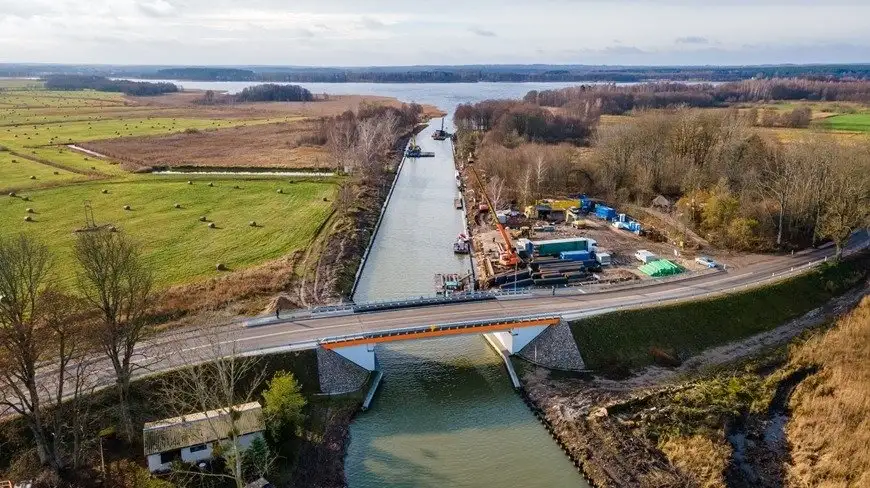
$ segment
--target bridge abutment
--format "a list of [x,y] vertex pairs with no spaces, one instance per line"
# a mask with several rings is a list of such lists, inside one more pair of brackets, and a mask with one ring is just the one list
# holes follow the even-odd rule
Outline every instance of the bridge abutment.
[[585,369],[585,363],[571,331],[568,323],[561,320],[558,324],[549,326],[532,340],[524,345],[516,354],[520,357],[538,365],[549,368],[572,371],[580,371]]
[[[318,374],[321,392],[329,394],[338,394],[351,392],[359,390],[367,380],[371,371],[364,366],[348,358],[337,351],[321,347],[317,347]],[[373,348],[371,354],[371,362],[376,365]],[[354,351],[362,359],[366,359],[360,351]],[[370,364],[365,361],[360,361],[366,364]]]

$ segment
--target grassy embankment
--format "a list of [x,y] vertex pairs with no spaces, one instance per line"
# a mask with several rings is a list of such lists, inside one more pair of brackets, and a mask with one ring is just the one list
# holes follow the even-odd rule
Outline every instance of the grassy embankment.
[[817,330],[793,342],[789,348],[779,348],[742,366],[694,381],[686,388],[674,393],[657,394],[638,402],[631,402],[609,409],[639,434],[655,442],[673,464],[699,486],[713,487],[740,486],[867,486],[870,480],[870,374],[870,299],[865,297],[855,310],[828,328]]
[[617,374],[648,365],[660,360],[668,362],[696,354],[707,348],[737,340],[772,329],[821,305],[866,277],[870,268],[870,256],[865,254],[856,259],[844,262],[837,266],[829,266],[768,286],[734,293],[708,300],[700,300],[651,308],[616,312],[577,321],[571,324],[572,333],[589,368]]
[[[216,264],[222,263],[233,271],[305,249],[330,213],[337,188],[337,179],[289,182],[285,179],[261,177],[192,177],[194,185],[186,185],[187,176],[131,175],[114,162],[67,149],[66,144],[99,140],[168,135],[195,129],[199,131],[265,123],[271,119],[209,118],[162,117],[163,107],[142,107],[119,94],[87,91],[57,92],[34,90],[0,90],[0,174],[0,221],[0,237],[22,232],[32,233],[44,240],[56,256],[57,272],[69,283],[74,273],[72,250],[76,230],[85,226],[83,203],[90,200],[97,224],[114,225],[143,244],[146,257],[153,263],[160,287],[189,282],[217,275]],[[207,228],[211,221],[217,228]],[[27,215],[33,222],[24,222]],[[16,197],[7,196],[14,190]]]

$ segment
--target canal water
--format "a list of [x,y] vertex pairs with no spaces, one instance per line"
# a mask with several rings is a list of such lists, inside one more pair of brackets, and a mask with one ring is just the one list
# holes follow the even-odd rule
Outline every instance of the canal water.
[[[371,408],[354,420],[345,468],[350,488],[401,487],[588,487],[585,481],[511,387],[502,362],[479,335],[416,341],[379,346],[377,353],[385,378]],[[435,151],[436,157],[405,161],[354,297],[355,301],[383,300],[433,294],[433,274],[440,272],[469,273],[469,260],[452,254],[452,242],[463,229],[462,212],[452,207],[456,191],[451,141],[433,141],[430,133],[441,125],[437,118],[417,138],[424,151]],[[429,103],[451,112],[457,104],[496,98],[519,98],[532,89],[557,88],[568,84],[473,83],[457,84],[301,84],[315,93],[385,95],[408,102]],[[187,88],[238,91],[253,83],[181,83]],[[448,116],[447,128],[453,130]]]

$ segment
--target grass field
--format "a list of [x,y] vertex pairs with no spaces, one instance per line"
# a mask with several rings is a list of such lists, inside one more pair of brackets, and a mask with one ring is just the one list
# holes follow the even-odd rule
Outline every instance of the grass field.
[[[188,186],[187,178],[142,176],[118,182],[99,181],[28,192],[30,201],[6,196],[0,197],[0,235],[7,236],[23,231],[37,236],[46,242],[56,255],[57,269],[64,280],[71,280],[74,275],[72,251],[76,230],[84,226],[83,202],[90,201],[98,225],[111,224],[141,243],[146,256],[154,264],[159,285],[182,283],[218,274],[216,263],[223,263],[232,271],[284,255],[307,245],[331,211],[336,186],[334,182],[301,182],[290,184],[286,180],[266,179],[200,179]],[[33,222],[24,222],[26,208],[34,208]],[[205,216],[218,227],[211,229],[198,219]],[[258,227],[249,226],[250,221],[257,221]],[[127,204],[132,210],[123,210]]]
[[13,189],[18,190],[70,182],[83,179],[82,175],[41,164],[13,155],[7,152],[0,152],[0,189],[4,195]]
[[774,285],[740,292],[710,300],[695,301],[646,309],[615,312],[571,323],[572,333],[589,368],[606,371],[624,371],[652,364],[656,358],[652,352],[657,349],[674,358],[685,358],[708,348],[744,338],[776,327],[819,306],[867,275],[870,264],[870,256],[865,255],[858,259],[796,277]]
[[833,116],[825,119],[820,123],[825,129],[840,131],[865,132],[870,132],[870,113],[858,113],[854,114],[845,114]]

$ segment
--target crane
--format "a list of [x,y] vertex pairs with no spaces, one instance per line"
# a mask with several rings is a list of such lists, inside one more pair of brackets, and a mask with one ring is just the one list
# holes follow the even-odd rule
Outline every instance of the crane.
[[467,162],[467,166],[471,171],[480,190],[489,208],[496,227],[504,241],[505,249],[500,255],[499,263],[505,266],[517,266],[521,261],[515,249],[510,236],[502,223],[498,219],[495,208],[486,191],[486,189],[474,166],[474,158],[470,156]]

